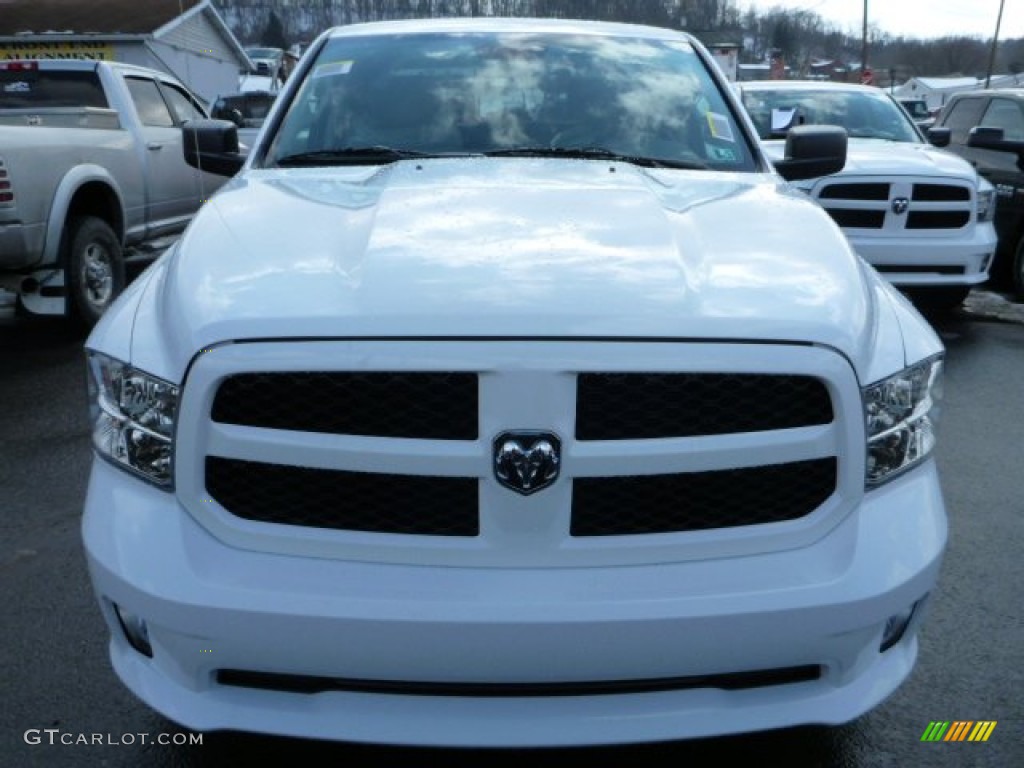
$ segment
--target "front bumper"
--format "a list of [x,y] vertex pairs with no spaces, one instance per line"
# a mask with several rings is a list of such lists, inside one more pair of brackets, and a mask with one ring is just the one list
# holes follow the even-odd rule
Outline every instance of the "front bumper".
[[852,231],[844,231],[855,251],[893,284],[900,287],[912,287],[975,286],[988,280],[997,244],[997,238],[991,223],[972,227],[968,236],[958,234],[915,236],[864,236]]
[[[254,552],[225,546],[194,521],[175,499],[96,459],[85,508],[83,535],[92,580],[111,632],[110,655],[119,677],[144,702],[184,726],[201,731],[227,729],[376,743],[463,746],[550,746],[655,741],[761,730],[802,724],[847,722],[879,704],[909,675],[916,657],[918,616],[899,643],[883,653],[879,651],[885,620],[926,596],[936,585],[947,533],[945,512],[933,461],[868,494],[855,512],[813,545],[758,555],[621,567],[517,568],[409,566]],[[819,665],[818,680],[728,690],[710,686],[615,694],[515,695],[511,685],[586,684],[727,674]],[[217,670],[392,682],[392,692],[345,690],[303,693],[218,683]],[[114,615],[112,602],[147,620],[153,658],[132,650]],[[505,695],[428,694],[404,684],[507,686]]]

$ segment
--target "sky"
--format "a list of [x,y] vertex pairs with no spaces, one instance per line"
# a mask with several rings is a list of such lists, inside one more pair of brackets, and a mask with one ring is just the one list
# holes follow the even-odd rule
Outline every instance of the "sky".
[[[891,35],[926,39],[957,35],[975,36],[988,40],[994,34],[1001,0],[867,0],[869,29],[876,26],[882,31]],[[743,10],[752,7],[763,13],[777,6],[787,9],[812,11],[842,30],[860,36],[863,22],[864,0],[737,0],[737,6]],[[999,34],[999,40],[1024,37],[1024,0],[1005,0]]]

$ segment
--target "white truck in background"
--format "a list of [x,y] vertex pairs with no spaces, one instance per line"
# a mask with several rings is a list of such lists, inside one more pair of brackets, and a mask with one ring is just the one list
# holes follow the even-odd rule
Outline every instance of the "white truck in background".
[[184,163],[180,125],[189,120],[208,117],[205,109],[181,82],[162,72],[120,63],[64,60],[0,62],[0,290],[14,293],[19,309],[31,314],[68,315],[90,327],[126,285],[125,257],[134,252],[142,258],[182,231],[204,200],[224,182],[223,177],[204,174]]

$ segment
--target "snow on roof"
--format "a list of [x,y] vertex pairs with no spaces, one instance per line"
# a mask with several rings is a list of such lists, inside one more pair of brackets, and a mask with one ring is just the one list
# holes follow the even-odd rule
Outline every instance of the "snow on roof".
[[918,83],[926,88],[933,90],[943,90],[951,88],[959,88],[961,89],[976,86],[979,81],[973,77],[945,78],[919,77],[913,79]]

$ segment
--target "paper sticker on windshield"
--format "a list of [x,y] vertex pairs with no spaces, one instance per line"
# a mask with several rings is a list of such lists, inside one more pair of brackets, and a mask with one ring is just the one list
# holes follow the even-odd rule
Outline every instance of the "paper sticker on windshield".
[[346,75],[350,73],[355,62],[351,60],[345,60],[328,63],[318,66],[313,74],[313,78],[342,75]]
[[4,85],[4,93],[27,93],[31,91],[30,83],[23,81],[17,81]]
[[710,133],[713,138],[731,142],[735,141],[730,124],[725,116],[717,113],[709,112],[706,115],[710,129]]
[[796,108],[790,108],[786,109],[780,108],[772,109],[771,116],[771,131],[774,133],[787,131],[793,123],[796,117]]

